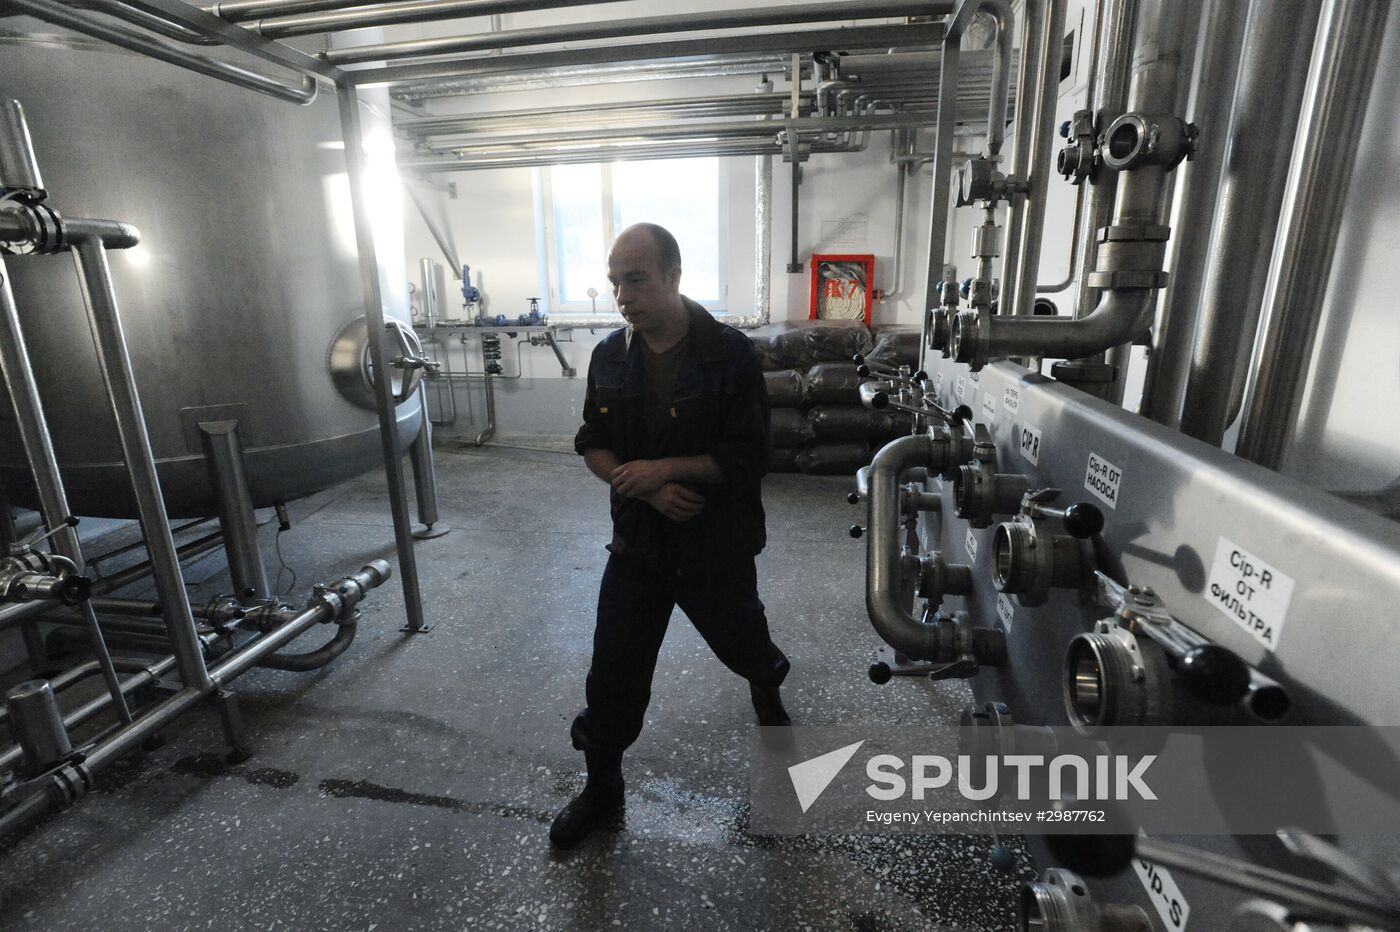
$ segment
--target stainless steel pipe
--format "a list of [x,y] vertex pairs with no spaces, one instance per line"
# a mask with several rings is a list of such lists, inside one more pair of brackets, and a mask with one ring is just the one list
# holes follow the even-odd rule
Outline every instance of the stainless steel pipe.
[[[337,65],[398,60],[489,51],[590,40],[729,29],[751,29],[778,25],[902,17],[917,15],[937,15],[943,7],[952,9],[952,2],[911,2],[907,0],[853,0],[838,5],[812,4],[679,14],[538,27],[442,38],[433,38],[333,49],[321,54],[323,59]],[[284,34],[263,29],[265,35]],[[1008,0],[994,1],[1009,8]],[[338,28],[361,28],[352,24]]]
[[316,80],[308,75],[302,75],[298,86],[291,86],[231,63],[194,52],[170,40],[141,31],[100,21],[53,0],[9,0],[7,5],[10,9],[156,59],[248,89],[289,102],[308,104],[314,100],[318,90]]
[[100,241],[86,237],[73,244],[72,253],[77,267],[99,364],[107,388],[144,535],[151,557],[156,585],[183,682],[189,688],[206,688],[209,682],[172,535],[119,312],[105,249]]
[[250,29],[266,36],[276,38],[391,25],[558,9],[613,2],[617,0],[420,0],[412,2],[366,3],[337,0],[245,0],[218,4],[210,10],[223,18],[243,23]]
[[406,500],[402,454],[397,431],[396,407],[391,379],[384,375],[390,372],[391,365],[372,219],[364,188],[365,171],[359,97],[355,87],[346,76],[337,81],[337,93],[351,194],[352,211],[365,304],[365,312],[371,363],[380,377],[374,380],[374,394],[379,421],[381,444],[407,618],[406,631],[417,632],[426,628],[412,533],[412,525]]
[[1293,139],[1296,132],[1320,6],[1313,0],[1251,0],[1217,206],[1214,241],[1202,291],[1198,321],[1180,423],[1182,432],[1218,446],[1236,413],[1261,308],[1286,184],[1291,151],[1288,146],[1258,144],[1262,138]]
[[1002,308],[1004,313],[1024,317],[1032,315],[1045,223],[1045,205],[1050,176],[1053,172],[1052,148],[1055,140],[1054,127],[1067,0],[1047,0],[1046,23],[1033,73],[1037,76],[1034,95],[1020,100],[1017,107],[1034,106],[1028,159],[1023,180],[1029,183],[1029,192],[1018,202],[1024,218],[1019,230],[1020,244],[1014,255],[1015,263],[1005,265]]
[[248,485],[239,425],[235,419],[199,424],[199,431],[218,505],[218,515],[236,600],[246,603],[260,601],[273,595],[260,554],[257,525]]
[[1292,440],[1311,363],[1316,333],[1322,316],[1343,211],[1356,159],[1357,147],[1389,11],[1389,0],[1328,0],[1324,6],[1303,104],[1280,224],[1282,238],[1276,248],[1253,367],[1254,382],[1236,448],[1239,456],[1277,470]]
[[566,67],[714,55],[730,57],[760,52],[785,52],[827,49],[867,49],[927,45],[942,41],[943,23],[935,22],[906,25],[863,26],[844,29],[819,29],[782,32],[758,32],[720,37],[581,47],[573,49],[381,66],[354,71],[351,78],[357,86],[396,86],[434,80]]
[[[945,278],[952,170],[962,33],[971,21],[977,9],[977,0],[960,0],[957,8],[946,22],[939,63],[938,107],[935,134],[928,228],[928,247],[923,305],[922,334],[920,344],[920,368],[923,368],[923,355],[929,343],[932,309],[938,305],[942,286]],[[1040,0],[1027,0],[1033,5]]]
[[[36,486],[41,514],[46,525],[56,531],[52,546],[57,553],[71,560],[78,573],[85,569],[79,538],[75,530],[66,523],[71,514],[51,435],[26,345],[20,319],[4,262],[0,258],[0,371],[13,408],[26,459]],[[94,653],[124,721],[130,721],[130,713],[120,698],[117,675],[91,606],[85,601],[80,607]],[[18,121],[8,123],[0,133],[0,139],[13,134],[8,144],[11,149],[17,149],[29,139],[22,112],[17,104],[8,111]],[[27,177],[32,181],[39,181],[37,169]],[[34,602],[42,611],[48,602]]]
[[[951,345],[957,359],[979,368],[989,361],[1010,356],[1057,356],[1070,359],[1092,355],[1133,340],[1150,327],[1155,288],[1126,283],[1107,292],[1093,312],[1079,319],[993,316],[985,313],[962,312],[953,323]],[[1146,0],[1141,5],[1135,31],[1135,47],[1128,107],[1137,112],[1178,114],[1184,108],[1194,44],[1195,3],[1190,0]],[[1161,164],[1148,164],[1124,173],[1119,181],[1112,226],[1125,230],[1160,228],[1170,204],[1169,168]],[[1162,245],[1160,239],[1108,241],[1097,259],[1098,271],[1112,271],[1120,250],[1128,250],[1135,271],[1145,259],[1132,254]]]
[[1157,309],[1139,413],[1169,427],[1177,427],[1188,374],[1205,271],[1209,261],[1226,150],[1231,105],[1237,80],[1248,5],[1234,0],[1212,0],[1205,25],[1204,43],[1189,119],[1204,129],[1193,161],[1180,167],[1182,192],[1173,215],[1172,226],[1179,233],[1170,240],[1166,259],[1172,276]]
[[895,439],[881,448],[869,467],[869,485],[865,495],[868,509],[866,587],[866,604],[869,617],[878,635],[899,653],[914,660],[933,659],[939,655],[940,641],[936,626],[920,624],[902,603],[903,585],[903,558],[901,550],[900,478],[909,468],[926,467],[930,473],[942,472],[947,467],[948,449],[946,438],[937,438],[931,431]]
[[428,410],[425,380],[420,380],[418,388],[421,408],[419,431],[409,450],[413,473],[415,494],[419,523],[425,526],[425,531],[418,533],[427,537],[439,519],[435,465],[432,450],[432,430]]

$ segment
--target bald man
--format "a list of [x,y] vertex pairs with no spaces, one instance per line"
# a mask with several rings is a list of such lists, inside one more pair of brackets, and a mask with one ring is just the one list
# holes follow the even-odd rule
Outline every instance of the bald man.
[[778,691],[790,665],[770,637],[763,605],[758,596],[754,558],[765,545],[765,524],[759,487],[771,457],[765,384],[751,341],[739,331],[716,322],[701,306],[680,294],[681,258],[675,238],[661,226],[638,223],[617,237],[607,263],[616,302],[628,326],[605,337],[592,354],[584,411],[575,446],[591,472],[610,486],[613,538],[599,593],[592,661],[586,684],[587,707],[575,720],[570,733],[574,747],[584,752],[588,775],[586,788],[558,814],[549,831],[553,845],[569,848],[612,819],[623,806],[622,754],[640,735],[657,657],[674,607],[679,605],[726,667],[748,680],[759,725],[790,725]]

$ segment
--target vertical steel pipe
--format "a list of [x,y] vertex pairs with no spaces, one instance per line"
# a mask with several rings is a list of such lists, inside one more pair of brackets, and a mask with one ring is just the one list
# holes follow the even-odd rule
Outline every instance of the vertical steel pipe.
[[202,443],[218,505],[218,517],[223,536],[235,598],[244,603],[254,602],[268,598],[273,594],[268,582],[260,553],[256,520],[248,484],[238,422],[234,419],[199,424]]
[[156,586],[183,684],[197,690],[211,687],[171,532],[133,369],[127,348],[104,245],[90,236],[73,244],[72,252],[78,271],[100,368],[112,406],[123,456],[132,484],[141,525],[153,565]]
[[759,155],[754,158],[755,188],[755,226],[754,237],[755,273],[753,301],[755,314],[766,324],[771,319],[772,233],[772,200],[773,164],[771,155]]
[[1004,285],[1010,289],[1002,308],[1015,316],[1032,315],[1045,223],[1046,198],[1053,162],[1054,126],[1067,0],[1047,0],[1046,24],[1038,51],[1036,92],[1033,98],[1019,99],[1018,106],[1034,105],[1029,154],[1025,177],[1031,186],[1022,204],[1024,216],[1020,233],[1021,243]]
[[[1040,97],[1038,80],[1039,52],[1046,32],[1048,16],[1047,0],[1024,0],[1015,115],[1013,119],[1013,146],[1007,175],[1018,180],[1026,180],[1034,139],[1035,103]],[[1025,244],[1025,229],[1029,207],[1026,193],[1016,193],[1011,196],[1006,210],[1004,251],[1002,261],[1002,308],[1011,308],[1014,270],[1019,267],[1019,255]]]
[[1310,69],[1280,226],[1283,237],[1276,250],[1264,307],[1264,320],[1254,358],[1254,384],[1236,451],[1240,456],[1277,470],[1293,436],[1322,312],[1360,135],[1389,10],[1389,0],[1326,0]]
[[364,156],[358,93],[348,77],[341,77],[336,84],[344,141],[366,314],[371,362],[379,378],[375,379],[375,395],[380,427],[381,443],[407,617],[407,631],[417,632],[426,628],[412,533],[412,524],[406,499],[401,449],[398,436],[391,379],[386,376],[391,369],[372,219],[366,199]]
[[7,691],[5,701],[9,724],[19,745],[27,772],[37,775],[47,770],[68,756],[72,747],[55,695],[47,680],[30,680],[19,684]]
[[418,388],[421,410],[418,433],[410,448],[410,457],[413,471],[416,502],[419,521],[426,529],[424,533],[430,532],[439,519],[435,467],[432,452],[432,431],[429,417],[425,381],[420,381]]
[[[976,0],[961,0],[947,19],[941,49],[929,220],[928,252],[922,314],[923,321],[920,348],[920,369],[929,345],[933,309],[939,305],[947,248],[951,182],[956,123],[961,37],[974,15],[978,4]],[[1037,5],[1041,0],[1028,0],[1028,5]]]
[[1313,0],[1251,0],[1221,184],[1217,200],[1216,231],[1203,287],[1196,335],[1180,420],[1181,431],[1218,446],[1233,418],[1237,382],[1241,385],[1257,328],[1287,177],[1291,149],[1285,145],[1260,145],[1260,139],[1290,140],[1295,137],[1320,6]]
[[[17,430],[38,492],[40,509],[45,522],[50,529],[61,528],[52,541],[55,551],[71,560],[81,573],[85,567],[78,536],[74,528],[64,525],[70,511],[51,437],[24,338],[21,324],[4,261],[0,258],[0,370],[15,413]],[[123,721],[131,721],[130,712],[120,694],[118,677],[91,606],[84,601],[81,610],[94,652]],[[22,122],[22,111],[18,111],[20,120],[19,126],[27,140],[28,133]],[[36,613],[42,611],[45,603],[36,603]],[[39,181],[36,167],[31,179]],[[10,134],[0,131],[0,138]]]
[[1182,193],[1171,220],[1175,234],[1169,242],[1166,264],[1172,276],[1158,306],[1139,413],[1172,428],[1178,426],[1192,349],[1204,275],[1209,258],[1214,229],[1215,207],[1221,183],[1232,101],[1238,74],[1248,6],[1235,0],[1212,0],[1205,24],[1204,43],[1188,119],[1202,129],[1195,158],[1179,167]]
[[430,328],[434,326],[439,315],[439,307],[440,293],[437,285],[439,278],[435,270],[440,267],[431,258],[423,258],[420,262],[420,274],[421,284],[419,292],[422,308],[423,326]]
[[[1130,67],[1137,14],[1138,0],[1101,0],[1102,4],[1093,85],[1093,96],[1087,105],[1095,111],[1096,127],[1102,130],[1126,110]],[[1098,303],[1098,290],[1088,285],[1089,275],[1095,268],[1098,230],[1110,224],[1116,196],[1118,173],[1101,169],[1090,179],[1079,258],[1080,274],[1074,313],[1077,318],[1087,316]]]

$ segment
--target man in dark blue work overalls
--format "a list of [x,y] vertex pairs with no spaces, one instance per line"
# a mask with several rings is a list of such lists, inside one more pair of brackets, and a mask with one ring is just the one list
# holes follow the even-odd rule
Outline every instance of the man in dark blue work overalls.
[[760,725],[790,725],[778,692],[790,664],[770,638],[764,607],[758,597],[754,559],[766,543],[760,485],[770,458],[768,404],[763,376],[751,341],[739,331],[716,322],[702,307],[679,294],[680,252],[673,235],[657,225],[637,224],[619,235],[607,260],[616,302],[628,326],[605,337],[591,357],[583,424],[574,443],[590,471],[609,484],[614,534],[600,589],[592,661],[586,688],[587,708],[573,721],[571,740],[587,759],[586,788],[557,815],[549,831],[552,844],[568,848],[614,817],[623,803],[622,754],[640,735],[657,657],[673,608],[679,605],[723,663],[748,681]]

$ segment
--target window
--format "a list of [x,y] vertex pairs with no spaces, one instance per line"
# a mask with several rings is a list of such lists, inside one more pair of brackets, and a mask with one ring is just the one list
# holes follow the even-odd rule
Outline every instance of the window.
[[722,249],[724,224],[720,160],[714,157],[579,165],[559,165],[537,170],[541,227],[542,289],[550,295],[550,311],[592,311],[596,302],[587,295],[590,288],[597,291],[596,307],[600,313],[613,310],[605,259],[616,234],[636,222],[655,222],[667,228],[677,237],[683,258],[681,292],[709,308],[722,309],[726,293]]

